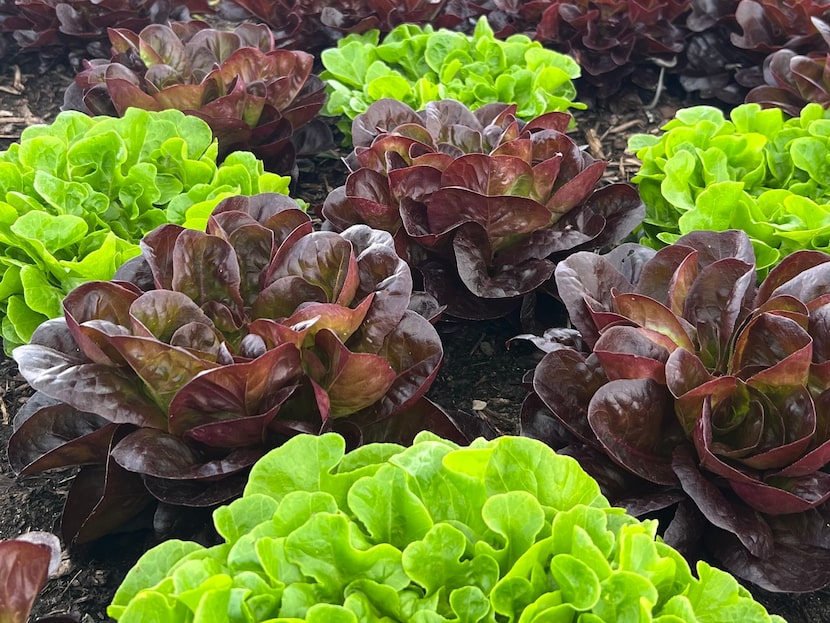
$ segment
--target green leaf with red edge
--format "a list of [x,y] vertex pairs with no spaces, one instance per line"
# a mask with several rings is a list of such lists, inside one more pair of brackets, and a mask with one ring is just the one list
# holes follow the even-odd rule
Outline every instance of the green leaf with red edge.
[[657,383],[665,385],[665,363],[671,351],[661,342],[662,335],[636,327],[626,326],[611,326],[602,333],[593,350],[609,380],[624,379],[651,379]]
[[286,386],[294,386],[302,373],[299,350],[291,344],[283,344],[248,362],[231,364],[206,371],[190,380],[175,396],[170,404],[167,430],[176,435],[180,435],[197,426],[210,422],[261,414],[273,407],[274,393]]
[[129,310],[132,322],[130,324],[136,334],[155,339],[165,343],[170,343],[174,335],[183,327],[192,323],[202,324],[212,330],[214,326],[213,322],[192,299],[184,293],[170,290],[152,290],[142,294],[131,303]]
[[121,54],[132,51],[137,51],[140,44],[140,40],[138,34],[131,30],[126,28],[109,28],[108,33],[112,47],[114,52]]
[[562,159],[559,157],[551,157],[540,162],[532,167],[533,183],[531,187],[529,197],[542,204],[546,203],[551,194],[561,167]]
[[133,107],[151,111],[159,111],[163,110],[163,106],[151,96],[147,94],[131,81],[123,78],[114,77],[107,80],[107,87],[108,93],[116,110],[120,116],[124,115],[128,108]]
[[179,73],[185,73],[188,69],[188,64],[183,43],[171,28],[156,24],[151,24],[142,30],[138,43],[138,49],[142,60],[149,66],[157,64],[169,65]]
[[694,327],[661,303],[649,297],[636,293],[621,293],[614,295],[613,302],[614,310],[631,321],[638,326],[648,329],[667,337],[676,347],[689,349],[693,349]]
[[241,281],[240,270],[235,250],[228,242],[216,236],[192,230],[184,230],[179,233],[172,251],[172,272],[171,289],[185,294],[195,303],[200,306],[209,301],[219,301],[233,310],[242,310],[243,304],[239,290]]
[[313,374],[311,378],[325,390],[329,397],[330,417],[340,418],[357,412],[377,402],[385,396],[397,376],[386,357],[369,353],[352,353],[331,330],[326,329],[316,333],[313,348],[325,367],[323,374]]
[[695,386],[684,393],[676,397],[675,404],[676,414],[682,428],[690,436],[694,430],[701,416],[706,400],[711,400],[717,404],[729,397],[742,382],[734,376],[717,376],[704,383]]
[[217,368],[217,363],[203,358],[184,348],[169,345],[155,339],[139,336],[120,335],[111,337],[110,342],[119,352],[130,367],[143,382],[145,390],[165,412],[180,389],[200,373]]
[[346,307],[331,303],[311,303],[302,306],[297,311],[284,321],[289,326],[303,326],[307,325],[309,329],[308,333],[309,337],[313,337],[322,330],[328,330],[334,333],[343,342],[347,341],[363,323],[373,301],[373,294],[370,294],[354,308]]
[[[224,85],[222,77],[214,73],[209,75],[197,88],[201,91],[206,89],[225,94],[202,105],[196,114],[205,120],[212,119],[215,133],[227,144],[236,144],[251,141],[251,129],[262,119],[266,104],[264,88],[260,82],[255,90],[241,80]],[[169,89],[187,89],[188,85],[177,85]]]
[[731,372],[744,379],[751,385],[762,391],[775,393],[793,388],[806,386],[810,372],[813,352],[812,339],[805,329],[792,319],[767,312],[752,318],[739,334],[735,344],[730,368]]

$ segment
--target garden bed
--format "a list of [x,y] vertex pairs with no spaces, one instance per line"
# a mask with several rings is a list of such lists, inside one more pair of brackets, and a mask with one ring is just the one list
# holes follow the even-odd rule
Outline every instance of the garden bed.
[[[502,320],[470,323],[442,321],[437,325],[445,348],[444,363],[428,396],[449,411],[460,410],[484,419],[501,433],[517,433],[519,408],[526,392],[520,382],[525,372],[533,369],[542,355],[528,341],[508,341],[525,330],[516,317]],[[67,556],[58,577],[50,581],[37,602],[34,613],[38,615],[63,611],[75,611],[84,622],[106,620],[106,608],[124,575],[141,554],[164,538],[175,536],[210,544],[215,538],[204,513],[196,513],[159,538],[147,529],[109,536],[90,547]],[[71,472],[44,474],[15,479],[8,466],[5,450],[14,414],[31,392],[17,372],[14,362],[4,357],[0,363],[0,387],[4,393],[0,418],[0,539],[10,538],[29,530],[56,530]],[[646,110],[643,104],[652,94],[630,90],[608,102],[598,102],[576,113],[578,125],[572,137],[591,151],[594,157],[611,162],[604,177],[609,181],[628,180],[636,172],[637,162],[623,150],[630,134],[655,131],[680,108],[701,103],[682,98],[670,89],[653,110]],[[60,110],[64,90],[71,80],[72,70],[59,64],[43,74],[36,71],[34,58],[23,58],[18,65],[8,64],[0,78],[0,148],[5,149],[27,125],[51,121]],[[300,177],[291,194],[317,206],[345,177],[345,169],[335,152],[299,163]],[[830,621],[830,592],[824,591],[802,596],[775,595],[753,589],[753,596],[792,623]]]

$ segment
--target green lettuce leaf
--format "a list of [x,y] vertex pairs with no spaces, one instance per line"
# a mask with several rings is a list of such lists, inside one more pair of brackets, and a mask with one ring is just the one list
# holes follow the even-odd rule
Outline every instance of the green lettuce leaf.
[[217,531],[227,542],[209,549],[172,540],[149,551],[128,574],[107,613],[121,623],[147,617],[160,622],[231,621],[389,623],[479,623],[545,621],[688,623],[698,621],[784,622],[768,614],[731,575],[699,563],[695,579],[682,556],[656,538],[657,522],[642,522],[607,504],[594,481],[572,460],[531,439],[507,436],[490,441],[478,439],[465,449],[425,432],[408,448],[387,444],[369,444],[346,454],[344,439],[332,433],[319,436],[299,435],[261,459],[253,468],[244,497],[214,512]]

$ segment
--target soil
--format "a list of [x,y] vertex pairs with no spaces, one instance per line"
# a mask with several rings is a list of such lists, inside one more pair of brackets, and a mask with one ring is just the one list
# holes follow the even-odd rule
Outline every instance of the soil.
[[[442,320],[437,326],[445,347],[445,361],[428,396],[450,411],[459,410],[479,415],[503,433],[516,433],[519,408],[526,392],[520,383],[524,374],[533,369],[542,355],[530,342],[510,339],[524,330],[515,318],[469,324]],[[161,536],[147,530],[113,535],[85,549],[66,553],[58,575],[49,581],[36,602],[33,616],[72,611],[84,623],[108,620],[105,610],[123,577],[143,552],[172,534]],[[30,530],[59,531],[60,512],[73,474],[72,470],[17,478],[10,470],[5,451],[15,413],[32,393],[18,373],[14,361],[0,355],[0,539],[11,538]],[[597,158],[610,161],[605,177],[607,181],[628,180],[636,172],[639,162],[624,150],[629,136],[637,132],[656,132],[679,108],[702,103],[691,99],[680,89],[669,85],[653,109],[645,108],[654,94],[631,87],[608,102],[590,102],[588,110],[576,112],[577,126],[573,137]],[[39,72],[37,58],[17,58],[18,64],[0,65],[0,149],[6,149],[28,125],[51,121],[59,112],[66,86],[72,81],[73,70],[57,64],[44,73]],[[314,206],[321,204],[327,193],[342,183],[346,173],[337,152],[299,163],[300,174],[291,194],[304,199]],[[773,612],[784,616],[791,623],[830,623],[830,590],[797,596],[772,594],[750,587],[754,595]],[[171,535],[207,543],[212,537],[205,517],[195,517]]]

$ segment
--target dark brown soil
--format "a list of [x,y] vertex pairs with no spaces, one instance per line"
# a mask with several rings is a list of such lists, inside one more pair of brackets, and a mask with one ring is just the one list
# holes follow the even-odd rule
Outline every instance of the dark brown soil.
[[[447,409],[476,413],[504,433],[516,432],[519,409],[526,392],[520,383],[525,372],[533,369],[542,355],[527,341],[507,342],[523,329],[516,320],[506,319],[492,322],[456,323],[443,321],[438,325],[445,347],[445,362],[428,396]],[[75,612],[84,623],[107,620],[106,607],[127,571],[142,553],[162,539],[148,530],[115,535],[84,550],[67,553],[58,576],[50,581],[36,602],[35,616],[56,612]],[[14,362],[0,355],[0,391],[4,392],[0,404],[0,539],[10,538],[30,530],[59,531],[60,512],[72,475],[71,471],[16,478],[9,469],[5,449],[15,412],[32,392],[18,374]],[[651,94],[631,90],[609,102],[592,103],[588,111],[578,112],[574,137],[596,157],[611,162],[605,176],[608,181],[627,180],[636,172],[638,162],[624,150],[631,133],[655,131],[681,107],[698,104],[682,97],[680,92],[664,94],[655,108],[647,111],[642,103],[651,99]],[[20,64],[0,66],[0,150],[19,138],[21,130],[34,123],[50,122],[59,111],[64,90],[71,80],[72,70],[59,64],[43,75],[36,72],[37,60],[29,57]],[[329,191],[341,184],[346,172],[335,153],[300,163],[300,176],[292,194],[318,206]],[[830,623],[830,592],[824,591],[802,596],[773,595],[754,589],[753,593],[775,613],[783,615],[792,623]],[[198,518],[178,528],[177,537],[201,540],[211,538],[203,518]]]

